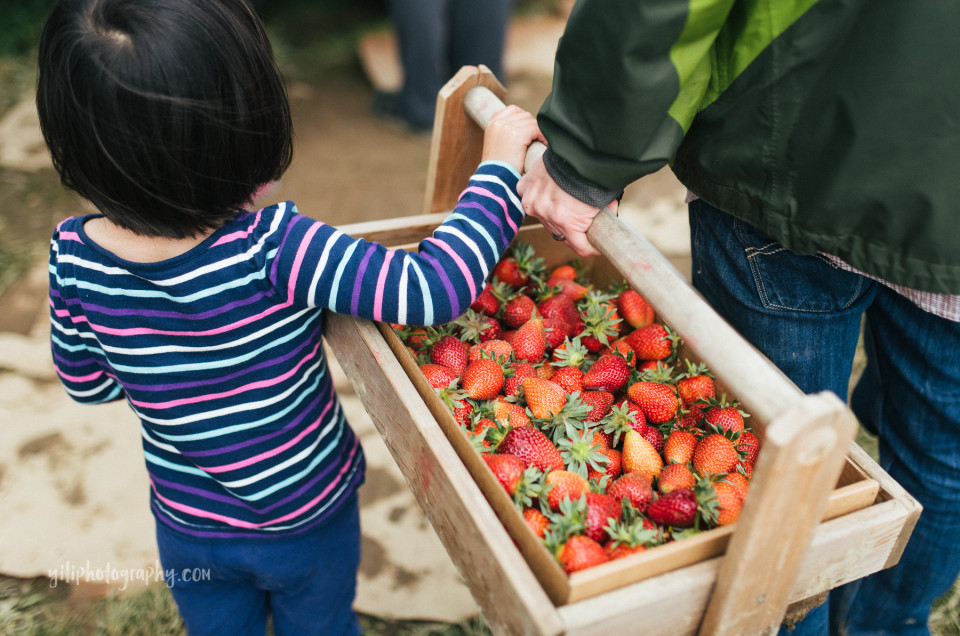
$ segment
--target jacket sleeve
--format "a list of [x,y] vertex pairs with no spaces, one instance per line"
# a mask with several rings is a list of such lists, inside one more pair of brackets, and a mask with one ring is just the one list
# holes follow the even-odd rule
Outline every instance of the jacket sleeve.
[[87,328],[82,313],[75,316],[70,307],[79,308],[79,302],[70,302],[61,292],[57,236],[56,232],[51,244],[49,266],[49,290],[51,333],[51,347],[54,366],[58,376],[67,393],[77,402],[89,404],[104,403],[124,398],[125,394],[116,379],[107,373],[106,366],[102,362],[103,351],[93,333]]
[[584,201],[600,207],[612,201],[627,184],[668,164],[697,112],[711,80],[711,53],[713,44],[730,12],[734,0],[579,0],[573,9],[557,49],[552,90],[537,117],[549,144],[544,159],[548,171],[562,188]]
[[388,248],[380,244],[352,237],[330,226],[298,215],[277,254],[278,263],[275,284],[288,289],[295,303],[379,321],[419,325],[441,324],[462,315],[483,289],[484,282],[515,236],[524,218],[516,188],[520,176],[513,167],[499,162],[482,163],[460,196],[458,204],[431,236],[421,241],[415,251]]

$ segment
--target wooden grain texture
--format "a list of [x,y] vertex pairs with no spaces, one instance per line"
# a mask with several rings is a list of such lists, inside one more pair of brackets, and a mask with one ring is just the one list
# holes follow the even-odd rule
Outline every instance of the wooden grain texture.
[[727,549],[717,583],[701,628],[701,634],[723,636],[776,632],[789,602],[788,595],[815,526],[822,519],[830,492],[842,471],[847,449],[856,431],[856,421],[839,399],[830,392],[805,397],[766,426],[766,437],[751,483],[750,491]]
[[441,90],[438,95],[433,135],[431,143],[424,207],[424,213],[434,213],[452,209],[456,205],[459,195],[475,171],[480,161],[482,149],[483,131],[469,117],[463,109],[463,100],[467,91],[476,86],[484,86],[501,99],[507,92],[489,69],[482,65],[478,67],[463,67]]
[[328,344],[353,385],[356,392],[429,520],[481,607],[485,617],[498,634],[560,634],[563,630],[556,610],[486,501],[482,493],[447,440],[374,323],[336,314],[326,314],[325,319]]

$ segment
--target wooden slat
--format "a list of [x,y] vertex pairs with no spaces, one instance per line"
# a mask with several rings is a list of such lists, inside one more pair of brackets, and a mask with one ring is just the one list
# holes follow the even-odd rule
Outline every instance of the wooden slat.
[[842,470],[847,448],[856,431],[856,421],[839,399],[831,392],[806,397],[767,426],[763,449],[758,459],[749,494],[730,542],[701,629],[702,634],[730,635],[774,633],[780,625],[788,604],[788,595],[813,531],[825,511],[828,497]]
[[468,116],[462,107],[464,96],[472,87],[483,86],[502,99],[506,91],[489,69],[482,65],[478,67],[463,67],[441,90],[438,95],[433,135],[431,145],[424,209],[424,213],[434,213],[452,209],[456,205],[459,195],[475,171],[480,161],[482,148],[483,132]]
[[344,370],[427,517],[480,605],[487,621],[501,634],[560,634],[563,630],[558,614],[472,478],[438,426],[405,372],[373,323],[338,314],[327,314],[325,328],[328,344]]

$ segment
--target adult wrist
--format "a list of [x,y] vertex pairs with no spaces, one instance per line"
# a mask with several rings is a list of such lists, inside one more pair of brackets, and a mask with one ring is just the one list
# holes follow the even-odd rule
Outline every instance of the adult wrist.
[[544,166],[548,173],[561,189],[581,201],[595,208],[603,208],[615,200],[619,200],[623,194],[623,190],[609,190],[586,181],[576,173],[568,163],[553,153],[549,145],[543,155]]

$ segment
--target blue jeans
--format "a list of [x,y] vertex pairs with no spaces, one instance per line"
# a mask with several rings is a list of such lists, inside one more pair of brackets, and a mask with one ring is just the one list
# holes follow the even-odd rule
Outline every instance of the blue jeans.
[[352,608],[356,589],[356,578],[360,555],[359,507],[355,493],[331,519],[318,528],[292,538],[255,540],[251,539],[213,542],[196,540],[169,528],[162,522],[157,521],[157,535],[160,558],[168,584],[190,636],[222,635],[237,636],[265,636],[269,614],[272,618],[275,636],[355,636],[360,634],[359,622]]
[[714,308],[808,394],[830,389],[843,399],[847,397],[853,359],[862,325],[868,363],[849,401],[862,426],[879,437],[880,465],[923,505],[924,510],[898,565],[832,591],[827,603],[813,611],[789,634],[869,634],[928,635],[927,620],[932,605],[960,576],[960,324],[925,312],[889,288],[868,278],[836,268],[823,256],[793,254],[763,233],[698,199],[690,204],[693,284]]

